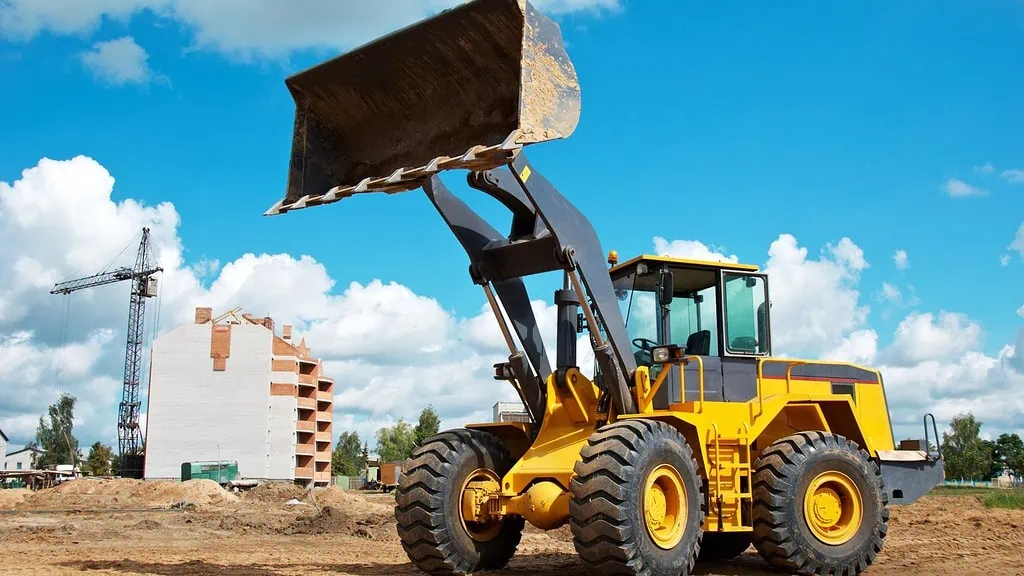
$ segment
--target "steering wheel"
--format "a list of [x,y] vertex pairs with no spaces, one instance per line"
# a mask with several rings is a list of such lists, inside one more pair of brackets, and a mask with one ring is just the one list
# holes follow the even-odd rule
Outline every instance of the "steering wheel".
[[636,347],[646,352],[651,352],[656,345],[657,347],[657,343],[651,340],[641,337],[632,339],[632,344]]
[[634,353],[634,357],[638,365],[650,367],[653,366],[653,357],[652,353],[653,347],[657,346],[657,343],[645,338],[634,338],[631,343],[640,350]]

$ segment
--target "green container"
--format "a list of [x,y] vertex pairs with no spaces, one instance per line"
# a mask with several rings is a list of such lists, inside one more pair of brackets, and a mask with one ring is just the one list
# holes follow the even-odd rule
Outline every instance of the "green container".
[[181,464],[181,480],[185,481],[193,479],[209,479],[223,485],[223,484],[240,479],[237,461],[201,461],[199,462],[186,462]]

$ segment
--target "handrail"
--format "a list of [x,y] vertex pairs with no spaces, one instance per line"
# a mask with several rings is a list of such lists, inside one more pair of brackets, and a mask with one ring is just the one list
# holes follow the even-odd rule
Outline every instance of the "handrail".
[[682,362],[684,367],[680,372],[680,381],[681,391],[685,400],[685,387],[684,383],[685,365],[688,364],[691,359],[696,359],[698,364],[699,400],[699,408],[695,413],[702,413],[705,401],[705,386],[703,361],[701,357],[696,355],[694,356],[684,356]]
[[[715,453],[715,468],[716,472],[715,477],[715,486],[716,496],[720,498],[721,492],[721,469],[720,462],[721,464],[719,437],[719,432],[717,424],[718,423],[712,422],[713,433],[715,437],[714,441]],[[718,520],[720,526],[721,523],[721,516],[719,512],[719,516]]]
[[766,359],[762,358],[758,360],[757,367],[757,375],[756,382],[758,401],[758,413],[751,416],[760,416],[763,412],[763,391],[762,387],[763,375],[763,365]]
[[786,378],[786,393],[788,396],[791,392],[791,372],[794,367],[802,365],[805,365],[809,362],[802,360],[794,360],[787,363]]
[[[663,384],[671,370],[668,368],[675,366],[680,367],[679,382],[682,396],[681,401],[685,403],[685,368],[691,361],[696,360],[698,367],[698,386],[699,396],[695,413],[702,413],[705,401],[705,383],[703,359],[699,356],[684,356],[674,361],[662,364],[663,368],[656,377],[649,390],[643,399],[643,403],[647,405]],[[640,390],[638,386],[637,391],[637,399],[640,400]]]
[[932,423],[932,428],[934,432],[936,445],[936,452],[941,459],[941,446],[937,430],[935,418],[933,414],[927,413],[923,418],[925,433],[925,453],[930,456],[928,421],[929,417],[931,417]]

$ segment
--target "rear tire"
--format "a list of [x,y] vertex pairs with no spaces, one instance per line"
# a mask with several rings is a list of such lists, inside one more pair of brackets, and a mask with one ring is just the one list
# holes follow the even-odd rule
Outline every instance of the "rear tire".
[[490,470],[500,479],[513,465],[507,450],[497,438],[484,432],[463,429],[444,432],[427,439],[413,453],[397,488],[395,514],[398,532],[404,549],[412,562],[423,572],[434,575],[466,574],[505,567],[514,554],[520,541],[524,525],[523,517],[506,517],[495,526],[471,535],[462,519],[461,506],[462,487],[473,471]]
[[721,561],[730,560],[742,554],[750,547],[752,540],[751,533],[747,532],[711,532],[704,533],[697,562],[712,561]]
[[690,574],[700,548],[704,515],[702,485],[691,449],[682,434],[666,423],[651,420],[631,419],[614,423],[591,435],[574,469],[575,475],[571,482],[570,523],[575,547],[587,572],[594,575],[686,576]]
[[870,566],[881,550],[887,530],[888,499],[879,469],[857,445],[843,436],[815,431],[799,433],[780,439],[764,450],[755,463],[753,499],[753,543],[763,558],[774,566],[802,575],[825,574],[858,575]]

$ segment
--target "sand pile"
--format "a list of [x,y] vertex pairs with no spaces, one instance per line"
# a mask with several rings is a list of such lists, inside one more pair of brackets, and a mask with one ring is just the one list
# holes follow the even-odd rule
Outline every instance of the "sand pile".
[[381,514],[394,517],[394,506],[378,502],[369,501],[359,495],[350,493],[335,486],[323,488],[316,488],[307,495],[306,501],[322,508],[330,507],[338,509],[350,515],[376,515]]
[[306,495],[305,489],[293,483],[285,482],[265,482],[253,489],[243,493],[242,499],[246,501],[255,501],[269,503],[285,503],[293,499],[302,500]]
[[211,480],[199,479],[184,482],[170,481],[146,481],[130,479],[99,479],[82,478],[66,482],[56,487],[40,491],[25,500],[25,504],[32,507],[53,508],[139,508],[166,507],[183,503],[203,507],[229,504],[238,501],[238,496],[228,492]]
[[32,490],[25,488],[14,488],[12,489],[4,489],[0,490],[0,509],[6,509],[13,508],[20,504],[28,497],[32,494]]
[[326,506],[319,513],[311,516],[302,516],[296,519],[295,523],[282,532],[289,535],[298,534],[316,535],[325,534],[341,534],[379,541],[397,540],[398,536],[394,524],[394,516],[389,514],[364,514],[354,513],[331,506]]

